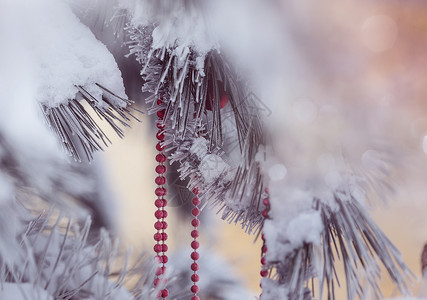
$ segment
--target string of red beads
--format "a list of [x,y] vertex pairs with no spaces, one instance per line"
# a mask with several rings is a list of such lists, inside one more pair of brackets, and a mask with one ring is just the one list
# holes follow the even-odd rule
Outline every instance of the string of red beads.
[[[263,279],[269,275],[269,271],[267,266],[266,265],[266,261],[265,256],[267,252],[267,247],[265,237],[263,233],[261,236],[263,243],[261,250],[261,269],[260,274]],[[263,203],[265,207],[263,211],[262,210],[262,215],[265,219],[269,219],[270,203],[268,191],[268,187],[267,189],[266,187],[264,196]],[[262,284],[260,284],[261,289],[262,288]]]
[[[168,249],[166,242],[168,236],[165,230],[168,225],[165,220],[168,214],[165,208],[167,204],[165,197],[167,193],[167,189],[165,188],[166,180],[165,174],[166,170],[165,161],[166,163],[166,157],[164,153],[164,147],[162,143],[165,137],[163,120],[165,113],[164,109],[157,112],[158,119],[156,125],[159,130],[156,135],[158,142],[156,146],[158,153],[156,156],[156,160],[158,164],[155,169],[157,176],[154,180],[158,187],[155,190],[155,194],[157,198],[154,205],[158,208],[154,214],[157,220],[154,225],[154,227],[157,231],[154,235],[154,239],[156,243],[154,246],[154,250],[156,254],[156,258],[160,265],[156,272],[156,277],[154,281],[154,285],[157,286],[160,282],[167,283],[167,280],[165,276],[166,268],[165,264],[167,263],[168,259],[166,253]],[[166,299],[168,295],[168,290],[165,288],[160,291],[158,298]],[[158,99],[157,104],[160,105],[164,102]]]
[[194,228],[191,233],[193,240],[191,243],[191,248],[194,250],[191,254],[191,259],[194,261],[191,265],[191,270],[194,272],[191,276],[191,280],[193,284],[190,289],[193,295],[191,300],[201,300],[197,294],[199,292],[199,288],[197,284],[199,280],[199,276],[196,272],[199,270],[199,266],[197,262],[200,256],[197,250],[199,247],[199,243],[197,239],[199,235],[198,227],[200,223],[198,217],[200,214],[200,210],[197,206],[201,203],[198,197],[199,191],[197,187],[192,191],[195,196],[192,200],[194,207],[192,210],[193,219],[192,219],[191,223]]

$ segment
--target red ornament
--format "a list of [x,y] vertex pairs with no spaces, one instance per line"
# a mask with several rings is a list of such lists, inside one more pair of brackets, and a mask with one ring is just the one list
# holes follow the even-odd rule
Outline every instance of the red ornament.
[[[217,84],[219,88],[219,96],[220,94],[219,101],[219,108],[221,109],[226,106],[229,101],[229,96],[225,90],[224,92],[224,84],[218,80]],[[214,101],[218,101],[214,98],[213,84],[209,84],[208,91],[205,102],[205,106],[207,110],[212,111],[214,106]]]

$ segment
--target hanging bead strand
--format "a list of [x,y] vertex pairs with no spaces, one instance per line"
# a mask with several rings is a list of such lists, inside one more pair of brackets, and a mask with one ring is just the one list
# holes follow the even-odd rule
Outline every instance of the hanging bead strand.
[[[264,233],[263,232],[261,236],[263,243],[261,250],[261,269],[260,274],[262,278],[269,276],[269,273],[268,268],[266,265],[266,261],[265,257],[267,252],[267,247]],[[264,220],[269,219],[270,203],[268,191],[266,187],[264,196],[263,203],[265,207],[263,211],[262,210],[262,215],[264,218]],[[260,286],[262,290],[262,285],[260,282]],[[261,298],[262,294],[262,292],[260,296]]]
[[[158,119],[156,125],[158,129],[156,136],[158,142],[156,146],[158,153],[156,156],[156,160],[158,164],[155,169],[157,176],[155,180],[157,187],[155,191],[157,198],[155,201],[155,205],[157,209],[155,213],[156,221],[154,226],[157,231],[154,235],[154,239],[156,242],[154,249],[156,254],[156,258],[160,265],[156,272],[156,277],[154,281],[154,285],[157,286],[160,282],[167,283],[167,280],[165,276],[166,268],[165,264],[167,263],[168,259],[166,253],[168,249],[166,242],[168,237],[165,231],[168,225],[165,220],[167,216],[167,212],[165,208],[167,204],[167,200],[165,198],[167,191],[165,187],[166,182],[166,178],[164,175],[166,171],[166,165],[165,167],[166,158],[162,144],[164,140],[164,126],[163,121],[165,110],[163,109],[157,112]],[[159,299],[166,299],[168,295],[168,291],[166,288],[161,290],[158,296]],[[164,102],[158,99],[157,104],[160,105]]]
[[198,297],[199,288],[197,284],[199,280],[199,276],[196,272],[199,270],[199,266],[197,262],[200,256],[197,250],[199,247],[199,242],[196,240],[199,236],[198,226],[201,224],[198,218],[200,211],[198,207],[200,203],[200,201],[198,197],[199,191],[197,188],[193,189],[194,198],[192,200],[193,206],[192,212],[193,218],[191,222],[193,229],[191,233],[193,240],[191,243],[191,247],[193,251],[191,254],[191,259],[194,261],[191,265],[191,270],[194,272],[191,276],[191,280],[193,284],[190,289],[193,295],[191,300],[200,300],[199,295]]

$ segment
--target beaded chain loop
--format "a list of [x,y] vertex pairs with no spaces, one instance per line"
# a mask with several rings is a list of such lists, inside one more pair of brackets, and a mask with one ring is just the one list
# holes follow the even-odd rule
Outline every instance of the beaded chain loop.
[[198,207],[200,201],[198,197],[199,191],[196,187],[192,192],[196,196],[192,200],[194,207],[192,210],[193,219],[192,219],[191,223],[194,228],[191,233],[193,240],[191,243],[191,248],[194,250],[191,254],[191,259],[194,261],[191,265],[191,270],[194,272],[191,276],[191,280],[193,284],[190,289],[193,295],[191,300],[201,300],[197,294],[199,292],[199,288],[197,284],[199,280],[199,276],[196,272],[199,270],[199,266],[197,262],[200,256],[197,250],[199,247],[199,243],[197,239],[199,235],[198,227],[200,223],[198,216],[200,215],[200,211]]
[[[269,276],[269,272],[268,268],[266,264],[265,256],[267,252],[267,247],[265,237],[263,233],[261,236],[263,243],[261,250],[261,269],[260,274],[262,278]],[[263,200],[263,203],[265,207],[263,211],[262,210],[262,215],[264,218],[264,220],[270,218],[269,214],[270,208],[270,202],[269,197],[268,190],[266,187],[265,192],[265,196]],[[262,288],[262,284],[260,284],[261,289]]]
[[[155,169],[157,176],[154,180],[158,187],[155,190],[155,194],[157,198],[154,205],[158,208],[154,214],[157,220],[154,225],[154,227],[157,231],[154,235],[154,239],[156,243],[154,246],[154,250],[156,254],[156,259],[161,265],[156,272],[156,277],[153,284],[156,286],[161,282],[167,283],[167,280],[165,276],[166,268],[165,264],[168,262],[168,258],[166,254],[168,247],[166,243],[168,236],[165,230],[168,225],[165,220],[168,214],[165,208],[167,204],[167,200],[164,198],[168,192],[164,186],[166,183],[166,178],[164,175],[166,171],[166,165],[165,167],[166,158],[162,144],[165,138],[163,120],[165,111],[164,109],[157,112],[158,120],[156,125],[159,130],[156,135],[158,142],[156,146],[158,153],[156,156],[156,160],[158,164]],[[158,296],[159,299],[166,299],[169,294],[167,288],[161,290]],[[163,103],[160,99],[157,102],[159,105]]]

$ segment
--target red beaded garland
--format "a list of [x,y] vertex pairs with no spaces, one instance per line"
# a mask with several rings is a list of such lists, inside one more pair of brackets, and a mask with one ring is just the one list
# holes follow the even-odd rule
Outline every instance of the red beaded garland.
[[[154,203],[157,210],[154,214],[157,220],[154,225],[154,228],[158,231],[154,235],[154,239],[156,242],[153,249],[156,254],[156,259],[161,265],[156,271],[156,277],[154,280],[154,286],[158,286],[162,282],[166,284],[167,280],[165,276],[166,269],[165,265],[168,261],[168,257],[164,254],[168,251],[168,247],[165,242],[168,237],[164,230],[169,226],[165,220],[168,214],[165,209],[167,202],[163,197],[167,195],[167,191],[164,186],[166,182],[166,178],[164,174],[166,171],[166,167],[164,164],[167,160],[166,156],[163,152],[165,148],[163,145],[165,135],[163,118],[165,117],[166,109],[162,109],[157,112],[158,120],[156,123],[157,128],[159,129],[156,135],[158,142],[156,146],[157,151],[159,151],[155,158],[158,164],[155,168],[157,175],[155,182],[158,186],[155,190],[155,194],[157,198]],[[158,293],[158,298],[166,299],[169,293],[167,289],[163,289]],[[161,99],[157,100],[157,105],[162,105],[163,101]]]
[[[261,250],[261,269],[260,274],[262,278],[268,277],[269,276],[269,272],[266,263],[265,255],[266,255],[268,248],[267,250],[266,240],[264,234],[262,234],[261,237],[263,244]],[[263,203],[265,207],[265,208],[262,212],[262,216],[266,219],[270,218],[268,212],[269,214],[270,208],[270,203],[268,195],[268,190],[266,187],[265,192],[265,198],[263,199]],[[262,285],[260,282],[260,286],[262,289]]]
[[[200,210],[197,206],[200,204],[200,200],[198,196],[199,192],[199,188],[194,188],[192,191],[195,196],[192,200],[194,207],[191,212],[193,216],[191,223],[194,228],[191,233],[193,240],[191,243],[191,247],[193,251],[190,256],[193,261],[191,265],[191,270],[194,272],[191,276],[191,281],[195,283],[198,282],[199,280],[199,276],[196,272],[200,269],[197,261],[200,257],[200,256],[197,250],[200,246],[199,242],[196,240],[199,236],[199,232],[197,228],[200,224],[198,217],[200,214]],[[190,289],[193,294],[192,300],[197,300],[200,298],[196,295],[199,291],[199,287],[195,284],[190,288]]]

